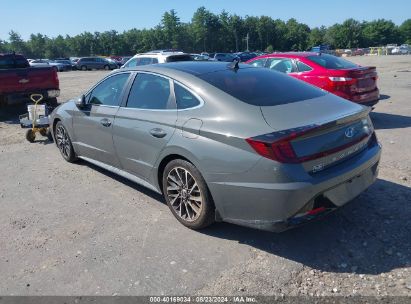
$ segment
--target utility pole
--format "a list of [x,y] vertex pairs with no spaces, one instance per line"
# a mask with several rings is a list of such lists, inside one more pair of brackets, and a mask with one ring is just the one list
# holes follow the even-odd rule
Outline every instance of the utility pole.
[[247,35],[244,39],[246,40],[246,44],[247,48],[246,51],[249,52],[249,33],[247,33]]

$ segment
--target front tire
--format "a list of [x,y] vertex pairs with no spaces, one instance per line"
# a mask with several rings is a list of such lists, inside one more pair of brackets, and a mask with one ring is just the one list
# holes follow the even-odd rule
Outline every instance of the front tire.
[[178,221],[187,227],[195,230],[204,228],[212,224],[215,220],[215,208],[209,191],[205,181],[201,174],[195,166],[187,161],[179,159],[176,159],[167,164],[164,170],[162,182],[163,188],[163,194],[168,205],[171,211]]
[[74,162],[78,159],[77,158],[75,154],[74,149],[72,145],[71,140],[67,131],[61,121],[60,121],[56,123],[55,132],[55,137],[57,146],[59,149],[61,154],[66,161],[70,162]]
[[87,67],[85,66],[81,66],[81,70],[84,71],[88,70],[87,69]]
[[104,68],[104,70],[110,70],[110,67],[107,65],[105,65]]

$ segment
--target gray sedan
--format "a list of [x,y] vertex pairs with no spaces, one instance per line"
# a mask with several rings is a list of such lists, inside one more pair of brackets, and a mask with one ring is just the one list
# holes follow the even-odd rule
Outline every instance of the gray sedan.
[[173,215],[184,225],[193,229],[203,228],[218,220],[271,231],[281,231],[321,216],[349,202],[369,187],[376,180],[381,150],[369,117],[369,109],[316,88],[278,72],[235,63],[191,62],[179,62],[167,64],[144,66],[114,71],[99,82],[78,99],[64,103],[52,113],[52,134],[64,159],[72,163],[80,158],[138,183],[163,195]]

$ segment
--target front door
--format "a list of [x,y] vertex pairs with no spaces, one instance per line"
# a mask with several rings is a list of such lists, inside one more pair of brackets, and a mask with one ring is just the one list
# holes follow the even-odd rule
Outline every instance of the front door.
[[131,73],[122,73],[108,77],[101,82],[87,95],[88,99],[87,106],[83,109],[79,109],[73,117],[73,126],[75,141],[73,142],[79,155],[88,158],[113,166],[118,167],[118,162],[114,150],[112,135],[114,117],[118,110],[121,99],[124,93],[124,88]]

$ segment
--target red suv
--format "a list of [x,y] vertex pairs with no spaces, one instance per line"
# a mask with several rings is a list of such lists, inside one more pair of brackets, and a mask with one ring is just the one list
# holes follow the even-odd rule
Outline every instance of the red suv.
[[375,67],[364,67],[355,64],[342,58],[327,54],[308,52],[291,52],[289,53],[277,53],[260,56],[247,61],[247,63],[256,66],[269,68],[281,72],[286,73],[298,79],[302,80],[349,100],[363,105],[372,106],[378,102],[379,98],[379,90],[377,86],[377,73]]

